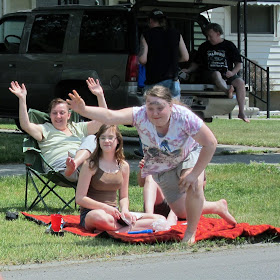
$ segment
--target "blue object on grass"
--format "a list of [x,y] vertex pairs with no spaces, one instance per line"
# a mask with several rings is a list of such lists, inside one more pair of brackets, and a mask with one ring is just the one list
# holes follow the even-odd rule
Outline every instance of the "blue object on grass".
[[134,231],[126,232],[129,234],[134,234],[149,233],[153,233],[153,230],[151,229],[145,229],[147,230]]

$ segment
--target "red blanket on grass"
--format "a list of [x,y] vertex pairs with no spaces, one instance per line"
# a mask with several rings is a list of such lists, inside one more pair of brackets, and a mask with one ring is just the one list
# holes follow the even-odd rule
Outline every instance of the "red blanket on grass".
[[[274,234],[280,237],[280,229],[267,224],[259,225],[250,225],[247,223],[242,223],[238,224],[234,227],[230,225],[222,219],[208,218],[201,216],[200,222],[199,222],[196,235],[196,241],[214,238],[223,238],[234,239],[240,236],[248,237],[255,236],[265,233]],[[112,237],[125,242],[136,243],[151,243],[165,241],[178,241],[182,240],[187,225],[183,224],[187,221],[178,221],[177,225],[172,226],[170,230],[143,234],[136,234],[118,233],[110,231],[106,232]],[[64,231],[73,233],[78,235],[95,237],[102,232],[89,232],[79,225],[80,220],[79,215],[64,215],[63,218],[66,223],[64,227]],[[46,215],[35,215],[24,212],[22,213],[25,217],[38,223],[46,225],[50,223],[50,216]]]

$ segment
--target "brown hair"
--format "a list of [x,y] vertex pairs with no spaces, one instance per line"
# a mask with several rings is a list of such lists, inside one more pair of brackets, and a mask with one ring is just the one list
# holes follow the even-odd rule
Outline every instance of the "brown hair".
[[167,88],[163,86],[159,85],[156,85],[146,91],[144,96],[145,102],[148,96],[156,97],[160,98],[164,100],[170,104],[172,103],[172,98],[171,91]]
[[172,95],[170,89],[166,87],[160,85],[156,85],[146,91],[144,95],[145,102],[148,96],[156,97],[160,98],[164,100],[169,104],[175,104],[183,106],[188,108],[189,109],[190,109],[187,105],[174,98],[172,98]]
[[223,34],[223,30],[221,26],[219,24],[215,23],[209,23],[204,29],[204,31],[203,29],[205,35],[207,36],[208,32],[211,30],[212,30],[217,33],[220,33],[221,36]]
[[56,98],[52,100],[49,105],[48,112],[51,113],[51,111],[53,108],[54,107],[59,104],[66,104],[67,106],[68,111],[69,113],[69,108],[68,103],[64,100],[60,98]]
[[96,147],[94,151],[91,155],[89,159],[89,168],[93,169],[94,167],[99,165],[99,158],[101,157],[102,151],[101,147],[100,146],[100,136],[108,130],[108,129],[112,128],[115,130],[117,141],[118,139],[118,144],[116,148],[115,154],[118,164],[122,164],[125,158],[123,151],[123,138],[121,133],[116,125],[109,125],[103,124],[100,128],[96,135]]

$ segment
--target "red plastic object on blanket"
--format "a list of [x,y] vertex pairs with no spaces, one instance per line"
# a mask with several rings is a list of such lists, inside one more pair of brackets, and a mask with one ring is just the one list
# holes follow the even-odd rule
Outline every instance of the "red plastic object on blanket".
[[62,215],[58,214],[51,214],[51,226],[53,231],[55,232],[59,232],[61,228],[62,220]]

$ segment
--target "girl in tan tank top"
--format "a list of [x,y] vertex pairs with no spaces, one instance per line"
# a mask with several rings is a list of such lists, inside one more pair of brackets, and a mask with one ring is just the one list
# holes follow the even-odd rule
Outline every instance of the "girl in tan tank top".
[[[79,177],[76,194],[76,201],[81,207],[81,225],[88,230],[110,230],[123,232],[148,229],[152,229],[152,224],[158,219],[162,219],[166,220],[164,216],[155,214],[139,213],[136,214],[129,211],[129,205],[128,190],[130,169],[128,163],[125,161],[123,151],[123,140],[121,134],[116,125],[102,125],[96,136],[96,148],[88,160],[83,165]],[[119,192],[119,201],[117,201],[117,195]]]

